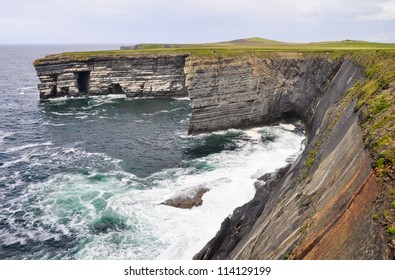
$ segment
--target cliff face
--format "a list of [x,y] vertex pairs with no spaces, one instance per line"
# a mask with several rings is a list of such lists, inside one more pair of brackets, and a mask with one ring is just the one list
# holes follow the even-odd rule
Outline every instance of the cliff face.
[[185,77],[183,69],[186,55],[167,55],[165,56],[156,56],[107,58],[95,57],[86,60],[70,59],[65,60],[53,59],[45,59],[35,63],[35,67],[39,78],[41,82],[38,86],[41,99],[68,96],[95,95],[108,94],[125,94],[129,96],[187,96],[185,85]]
[[[338,70],[335,63],[314,61],[301,63],[313,68],[294,77],[308,80],[307,85],[315,81],[324,81],[319,78],[319,67],[325,66],[330,72],[322,75],[331,81],[329,85],[301,86],[302,91],[297,91],[298,87],[290,87],[290,95],[297,95],[296,100],[313,96],[317,98],[305,111],[304,117],[307,129],[307,145],[301,156],[290,166],[271,176],[264,177],[253,200],[245,205],[235,210],[231,218],[226,218],[216,236],[196,255],[194,259],[282,259],[286,258],[305,259],[384,259],[388,257],[386,247],[377,224],[373,219],[374,203],[379,193],[369,156],[363,147],[361,130],[358,125],[358,114],[354,111],[355,101],[347,98],[346,91],[358,80],[364,79],[360,69],[350,61],[344,61]],[[279,113],[286,111],[287,106],[297,106],[292,104],[284,107]],[[332,80],[331,70],[336,73]]]
[[377,224],[373,219],[373,208],[379,192],[370,163],[370,158],[364,148],[357,113],[354,109],[356,102],[345,93],[355,82],[364,79],[361,69],[350,61],[333,61],[320,57],[305,57],[295,54],[283,54],[273,58],[260,58],[254,55],[227,58],[178,55],[146,56],[122,58],[91,58],[86,61],[50,59],[41,60],[34,64],[41,82],[39,86],[41,99],[68,95],[125,93],[130,96],[190,96],[192,111],[189,133],[199,133],[234,127],[245,127],[273,122],[285,117],[296,117],[302,119],[306,125],[307,137],[306,147],[301,156],[291,165],[274,174],[264,176],[256,185],[258,189],[253,200],[235,210],[231,218],[226,218],[216,236],[196,255],[194,259],[280,259],[284,258],[307,259],[388,259],[388,253]]
[[190,133],[195,133],[211,131],[233,127],[246,127],[275,121],[284,116],[293,116],[307,121],[314,107],[315,101],[320,97],[339,66],[339,62],[335,62],[317,58],[306,59],[296,58],[261,59],[254,56],[247,56],[242,58],[233,58],[221,59],[217,58],[205,59],[198,59],[188,58],[185,69],[186,75],[186,84],[191,101],[192,113],[190,124]]

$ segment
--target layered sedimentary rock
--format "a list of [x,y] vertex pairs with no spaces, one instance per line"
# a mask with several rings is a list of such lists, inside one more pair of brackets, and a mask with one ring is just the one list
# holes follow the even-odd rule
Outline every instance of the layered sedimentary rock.
[[185,81],[185,77],[183,69],[186,55],[166,55],[162,56],[118,57],[119,58],[106,57],[93,57],[81,60],[72,58],[66,59],[49,58],[36,61],[35,66],[38,76],[41,82],[38,86],[40,93],[40,98],[43,99],[66,96],[96,95],[115,94],[125,94],[129,96],[186,96]]
[[185,69],[188,94],[191,100],[192,114],[190,125],[190,133],[195,133],[211,131],[233,127],[244,127],[271,122],[287,115],[299,117],[305,120],[310,114],[317,98],[321,96],[325,87],[330,81],[339,65],[339,63],[320,58],[300,59],[281,58],[275,59],[264,59],[253,56],[245,56],[241,58],[220,58],[200,59],[188,58]]
[[235,127],[246,127],[274,122],[287,117],[297,117],[304,121],[307,133],[307,145],[301,156],[289,166],[274,174],[265,176],[256,185],[257,191],[254,200],[235,210],[232,216],[224,220],[218,233],[194,258],[199,259],[280,259],[284,258],[307,259],[388,259],[388,252],[373,216],[374,203],[379,192],[370,163],[370,157],[364,149],[355,106],[356,101],[346,95],[347,89],[364,77],[361,69],[351,61],[333,61],[322,57],[283,53],[269,58],[247,55],[240,57],[199,57],[183,55],[168,55],[112,58],[98,57],[84,60],[47,58],[36,62],[35,66],[41,82],[39,88],[42,99],[68,95],[125,93],[131,96],[190,96],[192,111],[189,130],[191,134]]
[[[335,71],[334,78],[329,72],[327,77],[330,83],[316,84],[316,88],[305,86],[289,88],[296,99],[311,96],[319,97],[305,108],[305,114],[298,113],[304,118],[307,130],[307,146],[301,156],[286,170],[281,171],[259,186],[253,200],[245,205],[235,210],[231,218],[226,218],[216,236],[196,255],[194,259],[282,259],[286,258],[305,259],[386,259],[388,254],[377,224],[372,218],[374,213],[374,203],[380,193],[371,167],[369,155],[363,147],[361,130],[358,125],[358,116],[355,107],[355,100],[348,99],[345,91],[357,81],[363,79],[362,71],[350,61],[343,61],[339,69],[334,64],[327,62],[306,62],[311,68],[303,78],[306,83],[317,81],[316,75],[328,64],[334,66],[326,68]],[[290,103],[285,106],[277,106],[277,115],[299,106]],[[301,74],[291,75],[284,73],[290,79],[289,83],[301,78]],[[279,61],[277,65],[292,65],[295,61],[286,63]],[[287,72],[287,68],[280,67],[283,71]]]

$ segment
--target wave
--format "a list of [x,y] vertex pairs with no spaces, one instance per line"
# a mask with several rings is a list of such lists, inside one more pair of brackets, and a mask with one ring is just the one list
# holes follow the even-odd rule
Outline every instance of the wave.
[[18,91],[20,95],[28,94],[32,94],[32,93],[36,94],[37,92],[37,87],[35,86],[27,86],[23,87],[17,88],[17,92]]
[[177,108],[169,110],[162,110],[151,113],[142,113],[143,116],[152,116],[161,114],[166,113],[176,112],[177,111],[184,110],[184,108],[180,107],[182,108]]
[[29,162],[30,158],[31,157],[27,154],[23,154],[23,155],[16,159],[15,160],[3,162],[2,166],[1,164],[0,167],[2,169],[6,169],[19,163],[24,162]]
[[30,148],[41,146],[49,146],[53,145],[52,142],[48,142],[50,141],[43,143],[42,143],[27,144],[25,145],[13,147],[6,150],[9,153],[11,153],[23,150]]
[[184,100],[188,100],[188,101],[192,100],[188,97],[171,97],[171,99],[183,101]]
[[9,132],[1,131],[0,129],[0,142],[4,142],[4,138],[5,139],[15,134],[13,132]]
[[[213,135],[225,136],[229,134],[233,141],[240,142],[234,150],[226,149],[196,158],[188,158],[181,163],[183,167],[165,169],[146,177],[140,177],[123,169],[121,160],[109,156],[104,153],[92,153],[78,147],[80,143],[74,143],[70,146],[60,148],[55,146],[50,142],[13,147],[9,152],[23,150],[38,146],[47,146],[46,150],[41,152],[49,157],[39,162],[42,169],[49,168],[49,176],[41,180],[33,180],[20,188],[24,174],[15,174],[9,186],[16,184],[14,189],[21,189],[19,193],[7,200],[8,206],[4,206],[4,215],[8,216],[5,229],[0,232],[0,237],[6,245],[16,244],[34,246],[27,258],[104,259],[189,259],[205,245],[215,234],[224,218],[230,215],[235,208],[250,200],[255,192],[253,185],[255,179],[251,175],[257,172],[267,173],[285,165],[289,156],[298,152],[303,136],[285,130],[280,127],[253,129],[254,137],[266,130],[275,136],[273,141],[257,141],[248,136],[249,130],[230,130],[186,138],[185,132],[178,130],[174,134],[190,143],[197,139],[209,138]],[[195,189],[199,185],[211,190],[203,195],[203,205],[189,209],[175,208],[160,204],[165,200],[181,193]],[[18,159],[9,162],[8,166],[19,161],[28,161],[32,169],[30,155],[26,153]]]
[[50,113],[54,115],[63,116],[67,116],[74,115],[74,113],[70,112],[61,113],[59,112],[55,112],[51,111]]
[[58,127],[60,126],[64,126],[67,124],[60,124],[62,123],[58,124],[54,123],[53,123],[46,122],[42,123],[42,125],[46,125]]

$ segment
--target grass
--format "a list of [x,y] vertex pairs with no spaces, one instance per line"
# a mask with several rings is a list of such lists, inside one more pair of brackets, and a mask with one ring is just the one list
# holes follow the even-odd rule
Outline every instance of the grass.
[[395,49],[395,44],[374,43],[370,42],[345,40],[346,41],[310,43],[288,43],[254,37],[253,38],[243,39],[225,42],[201,44],[142,44],[136,45],[137,49],[131,50],[111,50],[83,52],[68,52],[54,55],[50,55],[45,58],[36,60],[35,63],[36,65],[52,59],[70,59],[87,60],[97,57],[129,57],[149,55],[155,55],[186,54],[194,56],[238,56],[252,53],[258,56],[269,56],[277,52],[288,52],[309,53],[313,52],[322,53],[337,51],[358,50],[380,50]]
[[349,56],[362,66],[365,71],[367,79],[362,83],[354,87],[352,91],[358,99],[357,109],[359,110],[361,118],[360,124],[364,132],[365,145],[371,152],[373,160],[373,165],[376,169],[376,175],[381,177],[394,170],[395,162],[395,91],[394,87],[395,75],[395,50],[388,51],[376,50],[377,51],[354,52]]

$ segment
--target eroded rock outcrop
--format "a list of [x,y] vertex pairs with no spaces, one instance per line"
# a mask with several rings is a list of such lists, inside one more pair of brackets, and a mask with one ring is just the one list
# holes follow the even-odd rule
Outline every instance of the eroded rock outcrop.
[[118,57],[92,57],[84,59],[71,58],[61,59],[50,56],[44,59],[37,60],[34,64],[39,78],[41,82],[38,86],[41,99],[68,96],[122,94],[129,96],[156,96],[160,97],[187,96],[185,85],[185,77],[183,69],[186,55],[164,55],[160,56]]

